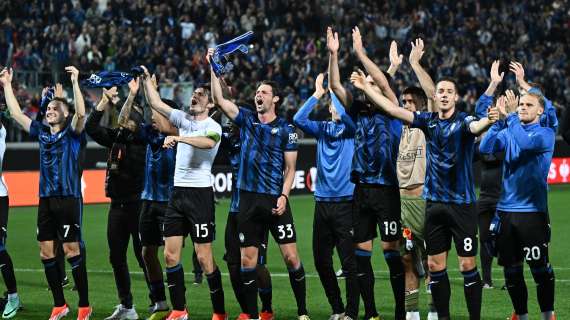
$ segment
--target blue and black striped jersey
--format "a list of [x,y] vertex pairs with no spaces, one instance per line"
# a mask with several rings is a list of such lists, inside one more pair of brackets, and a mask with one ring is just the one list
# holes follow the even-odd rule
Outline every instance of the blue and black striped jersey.
[[240,129],[241,144],[240,159],[240,167],[238,173],[237,186],[240,190],[277,196],[281,194],[283,186],[284,156],[284,152],[297,151],[297,136],[294,126],[290,124],[282,118],[278,117],[273,121],[267,124],[261,123],[258,119],[257,114],[245,108],[240,107],[239,112],[234,121]]
[[86,139],[84,131],[78,134],[74,132],[69,124],[62,130],[55,134],[51,134],[50,127],[34,120],[30,126],[30,137],[38,139],[40,148],[40,174],[39,197],[45,197],[66,196],[78,198],[81,197],[81,174],[80,151],[82,143]]

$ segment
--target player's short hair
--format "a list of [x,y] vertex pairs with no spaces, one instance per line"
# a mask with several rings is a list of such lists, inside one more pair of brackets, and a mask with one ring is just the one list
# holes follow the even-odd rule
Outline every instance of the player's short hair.
[[411,86],[404,89],[402,95],[406,95],[407,94],[411,95],[415,102],[417,110],[421,111],[426,109],[427,108],[428,98],[424,91],[420,88],[415,86]]
[[276,96],[280,98],[280,102],[282,100],[281,91],[278,83],[274,81],[270,80],[262,80],[258,85],[258,87],[263,84],[271,86],[273,96]]
[[195,89],[195,90],[199,88],[203,89],[207,96],[209,101],[211,100],[210,89],[211,88],[210,83],[200,83]]
[[62,104],[67,110],[70,114],[75,112],[74,108],[68,103],[69,102],[65,99],[60,97],[56,97],[52,99],[51,102],[58,102]]
[[459,92],[457,84],[457,80],[455,78],[449,77],[443,77],[439,79],[438,80],[436,83],[436,88],[438,83],[445,81],[447,82],[451,82],[454,86],[456,93],[460,93]]
[[534,93],[529,93],[525,94],[534,97],[538,100],[539,104],[539,106],[543,108],[544,110],[545,104],[545,100],[543,95],[542,94],[538,94],[533,92]]

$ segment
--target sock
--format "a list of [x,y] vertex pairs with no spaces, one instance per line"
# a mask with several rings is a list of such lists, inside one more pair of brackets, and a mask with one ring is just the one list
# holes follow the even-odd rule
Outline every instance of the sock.
[[415,290],[407,291],[405,293],[405,308],[406,312],[414,312],[419,311],[419,291],[420,290],[416,289]]
[[298,268],[294,269],[289,269],[289,278],[292,289],[296,300],[298,311],[299,316],[308,314],[306,307],[306,282],[305,271],[301,263]]
[[186,305],[185,296],[184,273],[182,265],[178,263],[178,265],[166,269],[167,280],[170,297],[173,310],[181,311],[185,310],[185,303]]
[[355,251],[357,263],[357,270],[358,282],[365,309],[365,319],[367,319],[378,316],[378,311],[377,313],[374,297],[374,281],[375,283],[371,262],[371,252],[366,250],[358,249]]
[[435,306],[433,302],[433,299],[431,291],[431,287],[429,283],[427,285],[426,291],[428,303],[428,308],[429,312],[433,312],[433,313],[437,312],[435,308]]
[[449,314],[449,305],[451,292],[450,288],[450,284],[448,276],[446,269],[435,272],[430,272],[431,279],[430,284],[433,300],[436,309],[438,314],[438,319],[448,319],[450,315]]
[[[552,311],[548,311],[546,312],[542,312],[541,315],[541,320],[551,320],[553,315],[554,315],[554,312]],[[521,318],[520,320],[522,320]]]
[[467,271],[463,271],[462,274],[464,278],[464,293],[467,305],[470,320],[478,320],[480,319],[482,299],[482,283],[480,275],[476,267],[474,269]]
[[555,282],[555,278],[553,270],[549,263],[543,266],[531,268],[531,272],[533,277],[536,284],[536,289],[538,301],[541,311],[543,314],[554,310],[554,300]]
[[67,260],[71,267],[73,279],[79,296],[79,300],[78,307],[89,307],[88,290],[88,280],[86,268],[86,262],[83,256],[80,254],[78,255],[67,259]]
[[242,312],[246,313],[247,307],[244,299],[242,287],[242,283],[240,271],[240,264],[228,264],[228,268],[230,280],[234,294]]
[[[522,315],[517,315],[519,320],[529,320],[528,315],[529,314],[526,314]],[[550,320],[550,318],[547,318],[547,320]]]
[[7,290],[8,294],[15,293],[17,292],[17,286],[15,277],[14,273],[13,264],[11,258],[8,253],[5,249],[3,245],[0,245],[0,267],[1,271]]
[[59,273],[57,266],[57,262],[55,258],[48,259],[42,260],[47,281],[53,296],[54,304],[55,307],[60,307],[65,305],[65,301],[64,296],[63,289],[61,285]]
[[258,289],[256,268],[241,268],[241,275],[242,283],[243,287],[242,287],[244,299],[246,306],[246,313],[249,314],[251,319],[258,319],[259,315],[258,316],[257,295]]
[[214,312],[214,313],[219,314],[225,314],[224,297],[224,293],[222,285],[221,275],[220,271],[217,266],[216,269],[211,273],[206,275],[207,280],[210,291],[210,296]]
[[389,269],[390,275],[390,280],[394,298],[395,300],[395,320],[401,319],[401,320],[405,319],[405,283],[404,270],[403,263],[401,257],[400,252],[395,250],[384,250],[384,256]]
[[524,280],[523,267],[521,264],[521,266],[507,267],[504,268],[505,284],[514,308],[515,314],[519,315],[523,315],[528,313],[527,304],[528,298],[528,294],[526,285]]
[[154,281],[150,283],[150,287],[151,293],[155,302],[162,302],[166,300],[165,288],[163,280],[158,280],[160,281]]
[[258,265],[257,268],[258,284],[259,290],[258,288],[259,295],[262,305],[261,312],[272,312],[272,285],[271,278],[270,274],[265,265]]

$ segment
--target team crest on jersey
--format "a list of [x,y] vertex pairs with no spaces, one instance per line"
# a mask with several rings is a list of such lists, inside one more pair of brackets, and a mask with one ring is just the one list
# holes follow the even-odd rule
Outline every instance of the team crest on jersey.
[[245,240],[245,237],[243,233],[239,233],[238,238],[239,236],[239,240],[242,244]]
[[275,127],[271,129],[271,134],[274,135],[278,134],[279,130],[279,128]]

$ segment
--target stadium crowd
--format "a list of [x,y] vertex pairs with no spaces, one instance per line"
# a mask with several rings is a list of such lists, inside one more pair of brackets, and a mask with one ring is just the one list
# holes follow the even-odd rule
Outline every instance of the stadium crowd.
[[[341,43],[349,43],[348,32],[353,25],[360,25],[369,55],[380,65],[387,67],[390,42],[396,40],[402,53],[408,53],[413,36],[425,39],[427,51],[422,63],[435,80],[443,76],[455,76],[462,85],[460,109],[472,111],[476,100],[485,88],[490,64],[495,58],[504,61],[503,69],[508,72],[508,61],[516,60],[524,64],[527,79],[545,86],[545,94],[561,109],[570,101],[570,67],[567,62],[570,42],[570,35],[563,30],[570,28],[570,5],[564,1],[545,2],[536,0],[517,2],[481,0],[453,1],[440,0],[427,2],[410,0],[401,0],[395,5],[391,2],[343,0],[321,1],[223,0],[203,1],[177,0],[160,1],[124,0],[80,0],[20,1],[0,0],[0,65],[12,64],[16,72],[28,71],[39,72],[41,86],[67,65],[76,65],[83,74],[105,70],[127,71],[135,65],[145,64],[158,75],[163,83],[191,82],[196,86],[209,80],[209,74],[203,66],[203,48],[214,46],[248,30],[254,30],[256,38],[246,59],[235,57],[236,71],[229,76],[230,83],[241,89],[236,100],[247,100],[255,89],[254,80],[270,79],[279,83],[287,95],[280,111],[290,120],[303,101],[310,96],[316,74],[326,69],[326,60],[315,58],[326,50],[323,32],[328,25],[334,25],[341,35]],[[40,88],[25,87],[25,78],[18,78],[24,83],[15,90],[28,115],[34,115],[39,104]],[[354,57],[348,52],[343,52],[339,60],[341,72],[347,83]],[[399,84],[412,82],[405,62],[395,79]],[[23,135],[14,133],[8,136],[18,141]]]

